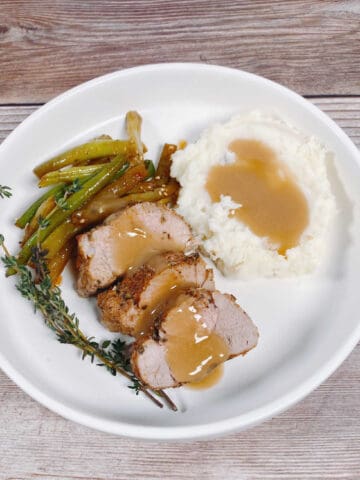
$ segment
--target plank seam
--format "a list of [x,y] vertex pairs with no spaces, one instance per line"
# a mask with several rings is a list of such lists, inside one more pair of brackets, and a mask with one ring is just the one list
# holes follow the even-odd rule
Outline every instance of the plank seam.
[[[360,93],[358,94],[307,94],[302,96],[307,99],[339,99],[356,98],[360,98]],[[13,103],[0,103],[0,107],[39,107],[45,104],[46,102],[17,102]]]

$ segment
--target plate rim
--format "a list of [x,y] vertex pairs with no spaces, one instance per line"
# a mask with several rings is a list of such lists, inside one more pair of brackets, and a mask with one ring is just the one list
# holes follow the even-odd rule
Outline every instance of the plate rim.
[[[168,426],[156,427],[117,421],[106,420],[95,415],[90,415],[68,406],[46,394],[36,387],[15,369],[0,350],[0,367],[9,378],[26,393],[41,404],[65,418],[85,426],[105,432],[138,439],[149,440],[195,440],[206,439],[250,428],[288,409],[307,396],[329,377],[347,358],[360,340],[360,322],[353,331],[326,362],[312,375],[299,385],[266,405],[246,413],[222,420],[194,426]],[[345,132],[326,114],[308,100],[287,87],[261,76],[239,69],[210,64],[187,62],[167,62],[142,65],[115,71],[92,79],[82,83],[58,95],[33,112],[10,133],[0,146],[0,154],[15,137],[20,134],[30,123],[53,107],[65,100],[96,85],[113,78],[124,76],[132,72],[145,73],[158,70],[191,69],[197,69],[231,73],[247,79],[264,82],[288,95],[305,106],[313,114],[325,123],[340,140],[356,157],[360,167],[360,155],[357,148]]]

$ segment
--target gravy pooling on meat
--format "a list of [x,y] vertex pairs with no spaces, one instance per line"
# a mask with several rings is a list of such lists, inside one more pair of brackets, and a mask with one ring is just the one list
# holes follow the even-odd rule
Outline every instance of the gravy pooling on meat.
[[195,249],[199,241],[194,238],[189,227],[182,217],[173,210],[165,206],[147,202],[136,204],[108,217],[103,224],[77,237],[78,248],[77,263],[79,271],[77,286],[79,294],[83,296],[89,296],[108,286],[134,268],[147,262],[149,258],[162,252],[168,251],[190,253]]
[[196,382],[201,380],[205,377],[217,366],[228,359],[229,355],[228,348],[224,340],[212,330],[210,330],[201,312],[194,305],[183,302],[177,308],[176,306],[166,321],[166,331],[167,335],[166,348],[166,355],[167,361],[174,378],[181,383]]
[[[246,313],[236,302],[233,296],[215,291],[200,288],[188,290],[180,295],[175,305],[169,310],[164,312],[158,323],[158,334],[154,336],[144,336],[135,343],[131,358],[131,364],[136,375],[146,384],[156,389],[174,387],[184,384],[191,383],[200,388],[201,384],[196,385],[194,382],[204,381],[203,386],[205,388],[207,380],[213,384],[220,378],[221,374],[214,372],[214,367],[237,355],[243,355],[257,345],[259,333],[256,327]],[[206,379],[209,372],[212,377],[212,371],[215,378]]]
[[201,380],[197,382],[193,382],[186,385],[189,388],[197,390],[202,389],[207,389],[217,384],[221,379],[223,375],[224,371],[224,365],[225,364],[221,363],[210,372],[206,377]]
[[301,236],[309,222],[309,207],[304,194],[285,165],[280,162],[271,148],[258,140],[244,139],[237,139],[229,144],[229,151],[235,154],[236,160],[232,163],[212,167],[208,176],[206,187],[212,201],[219,202],[221,195],[229,195],[234,201],[242,206],[236,209],[232,215],[249,227],[252,232],[261,237],[267,237],[278,250],[279,254],[284,255],[287,250],[298,245]]
[[186,255],[182,253],[167,252],[158,255],[147,262],[147,264],[135,269],[124,277],[116,286],[98,295],[98,304],[101,311],[103,323],[112,331],[116,331],[133,336],[137,338],[149,333],[152,329],[156,320],[164,311],[169,309],[178,295],[185,289],[189,287],[199,287],[214,290],[213,271],[207,268],[205,263],[198,254]]
[[166,251],[183,251],[183,245],[177,242],[171,237],[169,233],[165,231],[157,233],[148,231],[144,226],[140,226],[132,221],[131,217],[127,216],[121,216],[113,225],[117,235],[121,240],[121,248],[115,248],[114,255],[115,263],[120,265],[128,271],[143,264],[152,257],[157,254]]
[[141,320],[138,324],[134,333],[135,336],[142,336],[148,334],[152,329],[156,320],[162,312],[170,308],[173,303],[175,303],[176,299],[181,291],[183,291],[188,287],[192,285],[184,280],[180,279],[175,273],[169,272],[167,282],[162,283],[160,287],[156,290],[147,306],[144,309],[144,315],[142,315]]
[[[156,320],[161,314],[163,312],[170,309],[175,303],[180,293],[185,291],[188,287],[196,286],[192,280],[181,276],[174,268],[170,268],[164,271],[160,282],[158,288],[154,289],[153,290],[151,298],[145,309],[143,306],[144,314],[141,318],[141,320],[137,326],[137,331],[135,332],[135,336],[141,336],[149,333],[152,329]],[[164,262],[164,257],[160,255],[152,257],[148,263],[148,267],[158,268],[162,266]]]

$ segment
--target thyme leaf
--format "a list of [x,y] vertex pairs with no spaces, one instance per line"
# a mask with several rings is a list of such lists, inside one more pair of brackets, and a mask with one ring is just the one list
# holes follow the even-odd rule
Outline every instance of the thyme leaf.
[[68,209],[67,202],[68,197],[72,194],[78,191],[82,188],[79,179],[75,179],[71,184],[66,186],[57,194],[56,193],[55,200],[57,206],[63,210],[67,210]]
[[47,218],[45,218],[40,215],[39,214],[38,223],[40,229],[44,229],[48,227],[50,224],[50,220]]
[[59,342],[65,344],[72,345],[82,351],[82,359],[89,358],[91,362],[98,361],[97,365],[105,367],[113,375],[121,374],[130,381],[129,389],[133,389],[137,396],[141,391],[160,408],[164,406],[154,395],[159,397],[168,404],[173,411],[178,409],[164,391],[152,391],[135,376],[131,369],[129,345],[120,339],[103,341],[100,343],[92,337],[87,337],[80,328],[78,316],[70,312],[62,297],[60,288],[52,285],[46,262],[46,252],[39,247],[33,247],[30,262],[34,269],[20,264],[16,258],[10,254],[4,243],[4,236],[0,234],[0,245],[6,254],[1,259],[6,269],[15,269],[18,279],[16,287],[22,296],[33,304],[34,312],[40,312],[43,316],[45,324],[54,332]]
[[12,196],[11,187],[4,185],[0,185],[0,198],[4,199],[5,198],[10,198]]

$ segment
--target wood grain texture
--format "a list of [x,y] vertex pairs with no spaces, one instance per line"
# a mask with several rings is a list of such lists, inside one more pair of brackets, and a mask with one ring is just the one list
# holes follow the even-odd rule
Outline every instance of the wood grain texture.
[[[360,95],[359,97],[341,98],[323,98],[321,97],[308,99],[313,103],[330,116],[333,120],[339,124],[360,148]],[[31,105],[17,106],[0,106],[0,143],[4,140],[16,126],[39,107]]]
[[216,0],[104,0],[0,0],[0,103],[25,102],[42,102],[79,83],[105,73],[137,65],[159,62],[203,62],[239,68],[262,75],[279,82],[303,94],[360,94],[360,0],[342,1],[314,1]]
[[170,443],[144,442],[120,438],[94,431],[67,421],[41,406],[24,394],[6,377],[0,372],[0,446],[0,480],[56,479],[60,480],[81,479],[114,480],[141,479],[188,480],[195,479],[258,480],[360,479],[360,407],[359,403],[360,387],[360,347],[357,348],[341,368],[326,382],[302,402],[287,412],[251,430],[211,441],[184,443]]
[[[0,371],[0,480],[87,480],[168,479],[186,480],[197,479],[256,480],[321,480],[338,479],[359,480],[360,474],[360,344],[333,376],[303,401],[285,413],[251,430],[206,442],[178,443],[144,442],[120,438],[94,431],[67,421],[38,404],[25,394]],[[315,98],[311,100],[342,126],[360,148],[360,97],[343,99]],[[0,107],[0,141],[4,139],[16,125],[37,108],[25,105],[24,107]]]

